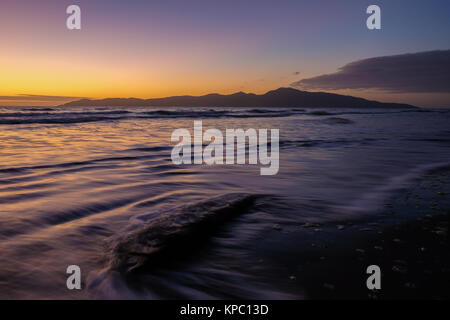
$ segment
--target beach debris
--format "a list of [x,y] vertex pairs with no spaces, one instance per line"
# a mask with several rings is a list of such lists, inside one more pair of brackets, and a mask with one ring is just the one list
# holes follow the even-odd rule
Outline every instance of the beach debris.
[[345,228],[345,226],[343,225],[337,225],[337,229],[340,230],[346,229]]
[[407,269],[403,266],[394,265],[392,268],[392,271],[399,273],[406,273]]
[[322,257],[321,255],[320,260],[325,260],[326,259],[323,255]]
[[316,232],[320,232],[323,230],[321,228],[317,228],[313,230]]
[[314,228],[312,227],[316,228],[321,226],[320,224],[316,223],[306,223],[302,225],[305,228]]
[[272,229],[280,231],[281,229],[282,231],[282,227],[278,224],[274,224],[272,227]]
[[395,263],[399,265],[401,265],[406,266],[407,264],[407,262],[403,260],[397,259],[393,261]]
[[373,231],[373,229],[371,228],[361,228],[360,231]]
[[325,283],[324,282],[323,287],[329,290],[334,290],[335,288],[335,286],[333,284]]
[[415,284],[410,282],[406,282],[405,285],[405,287],[411,289],[415,289],[416,287],[416,285]]
[[443,192],[437,192],[437,194],[442,196],[446,194]]
[[375,300],[378,299],[378,296],[372,292],[368,293],[368,298],[371,299]]
[[295,281],[297,279],[296,276],[292,275],[289,277],[290,280]]
[[424,247],[422,247],[418,249],[422,252],[425,252],[426,250],[426,248]]
[[396,238],[395,239],[394,237],[393,242],[398,243],[402,242],[401,241],[400,239]]
[[382,251],[380,250],[383,250],[383,247],[379,246],[374,246],[374,249]]
[[436,235],[441,236],[446,236],[447,234],[447,230],[446,228],[438,227],[439,228],[435,228],[437,229],[433,231]]
[[198,239],[199,234],[207,233],[208,230],[231,220],[239,214],[245,213],[254,203],[256,199],[253,195],[238,193],[231,193],[175,208],[166,213],[151,219],[137,226],[133,223],[108,245],[108,269],[113,272],[119,272],[125,274],[132,274],[143,267],[151,269],[161,261],[163,256],[170,257],[176,252],[190,248],[189,242]]
[[357,252],[363,254],[365,253],[365,250],[363,249],[359,249],[359,248],[355,250]]

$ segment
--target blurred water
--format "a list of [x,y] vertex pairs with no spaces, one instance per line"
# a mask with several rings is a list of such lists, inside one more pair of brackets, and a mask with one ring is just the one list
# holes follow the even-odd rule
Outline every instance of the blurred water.
[[[261,249],[262,244],[269,244],[274,224],[288,230],[306,222],[332,223],[375,213],[389,196],[429,170],[447,166],[450,161],[450,110],[341,110],[262,109],[106,108],[5,108],[0,108],[0,298],[191,298],[301,298],[301,290],[289,291],[275,283],[272,263],[286,246],[293,255],[302,243],[291,244],[288,234],[270,248],[270,254]],[[111,248],[142,224],[151,226],[152,220],[161,215],[176,215],[179,205],[193,204],[193,215],[214,209],[214,205],[199,202],[219,196],[218,201],[233,201],[247,195],[260,197],[239,215],[223,223],[218,230],[197,242],[178,260],[172,257],[168,263],[131,279],[111,268]],[[179,128],[193,129],[193,120],[203,120],[203,128],[255,128],[280,129],[280,170],[277,176],[260,176],[259,166],[239,165],[173,165],[170,159],[172,131]],[[75,292],[65,289],[66,267],[73,263],[82,268],[84,290]]]

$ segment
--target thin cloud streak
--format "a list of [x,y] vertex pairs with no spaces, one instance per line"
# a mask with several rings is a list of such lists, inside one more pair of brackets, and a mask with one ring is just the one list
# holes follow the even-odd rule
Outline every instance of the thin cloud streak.
[[88,97],[84,97],[62,96],[41,95],[25,94],[17,94],[19,95],[9,96],[0,96],[0,100],[9,101],[66,101],[82,99],[89,99]]

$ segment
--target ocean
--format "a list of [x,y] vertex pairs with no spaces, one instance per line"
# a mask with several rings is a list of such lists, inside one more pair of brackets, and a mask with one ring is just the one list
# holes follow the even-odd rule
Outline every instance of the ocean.
[[[0,299],[66,298],[129,299],[210,299],[233,298],[262,299],[295,299],[309,297],[301,282],[302,270],[311,255],[304,253],[317,241],[352,241],[335,227],[383,219],[384,224],[407,221],[427,212],[404,213],[385,217],[385,210],[390,198],[429,172],[449,169],[450,165],[450,109],[310,109],[178,108],[110,107],[94,108],[0,107]],[[280,160],[278,175],[262,177],[259,165],[174,165],[171,160],[171,133],[178,128],[192,129],[194,120],[202,120],[204,128],[280,129]],[[69,265],[79,265],[82,273],[82,290],[66,289],[67,269]]]

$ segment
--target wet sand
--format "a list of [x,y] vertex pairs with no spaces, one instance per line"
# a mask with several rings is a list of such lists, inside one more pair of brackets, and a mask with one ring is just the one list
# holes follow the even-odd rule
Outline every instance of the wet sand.
[[[381,214],[381,221],[337,226],[344,233],[354,234],[353,240],[332,243],[327,241],[311,244],[317,249],[311,251],[310,260],[303,269],[299,277],[291,280],[301,282],[301,286],[306,289],[306,298],[319,299],[449,299],[450,267],[448,228],[450,217],[450,171],[430,173],[411,187],[391,199]],[[368,265],[378,265],[381,269],[381,290],[368,290],[365,283],[368,276],[365,272]],[[404,223],[403,216],[414,216]],[[385,227],[382,221],[388,221]]]

